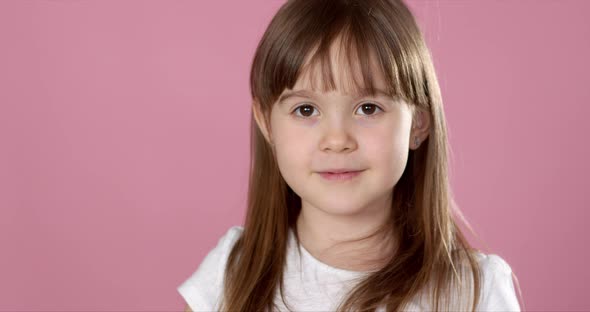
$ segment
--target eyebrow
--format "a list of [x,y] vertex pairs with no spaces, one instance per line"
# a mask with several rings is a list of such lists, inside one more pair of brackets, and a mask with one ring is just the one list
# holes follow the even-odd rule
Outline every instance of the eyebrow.
[[[286,91],[280,96],[278,100],[278,104],[281,104],[288,99],[292,97],[302,97],[311,99],[315,98],[315,92],[303,89],[301,90],[294,90]],[[369,88],[365,88],[360,90],[360,91],[356,96],[355,100],[366,96],[371,95]],[[381,89],[375,89],[375,94],[379,96],[388,97],[386,98],[395,99],[390,94]]]

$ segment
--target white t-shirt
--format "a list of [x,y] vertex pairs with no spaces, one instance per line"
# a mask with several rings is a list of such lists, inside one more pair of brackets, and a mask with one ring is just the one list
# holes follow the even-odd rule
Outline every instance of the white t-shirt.
[[[300,246],[301,254],[300,258],[292,231],[290,231],[287,254],[287,262],[284,275],[285,299],[290,308],[294,311],[335,311],[340,301],[344,299],[344,295],[355,285],[354,278],[361,278],[367,273],[344,270],[330,266],[313,257],[304,247]],[[209,252],[193,274],[179,286],[177,290],[194,312],[201,311],[219,311],[219,300],[222,293],[224,272],[228,254],[235,241],[239,238],[243,230],[243,226],[233,226],[220,238],[217,245]],[[488,255],[478,253],[478,260],[483,270],[483,275],[481,299],[477,311],[520,311],[512,280],[511,268],[500,256],[492,254]],[[408,306],[408,310],[415,311],[428,311],[432,310],[426,301],[417,299]],[[282,301],[279,293],[274,299],[281,311],[288,311]]]

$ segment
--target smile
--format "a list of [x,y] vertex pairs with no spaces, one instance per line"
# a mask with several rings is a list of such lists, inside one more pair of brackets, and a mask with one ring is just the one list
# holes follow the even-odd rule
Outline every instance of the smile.
[[332,181],[346,181],[351,180],[356,177],[360,175],[363,171],[363,170],[359,171],[355,171],[336,173],[325,172],[321,172],[319,173],[321,177],[327,180]]

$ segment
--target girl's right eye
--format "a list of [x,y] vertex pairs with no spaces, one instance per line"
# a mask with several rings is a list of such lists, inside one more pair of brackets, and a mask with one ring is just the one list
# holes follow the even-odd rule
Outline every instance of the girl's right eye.
[[300,105],[302,106],[298,106],[293,112],[295,113],[299,111],[303,113],[300,115],[295,114],[297,116],[306,118],[312,116],[309,114],[315,110],[315,109],[316,108],[310,105]]

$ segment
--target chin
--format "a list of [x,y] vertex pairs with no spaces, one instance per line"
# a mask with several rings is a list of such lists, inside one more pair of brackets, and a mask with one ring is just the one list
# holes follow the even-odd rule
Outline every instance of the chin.
[[360,204],[355,204],[355,201],[347,200],[342,200],[337,202],[332,202],[326,203],[318,207],[321,210],[328,214],[335,215],[343,215],[341,216],[350,215],[354,215],[363,212],[363,205],[359,203]]

